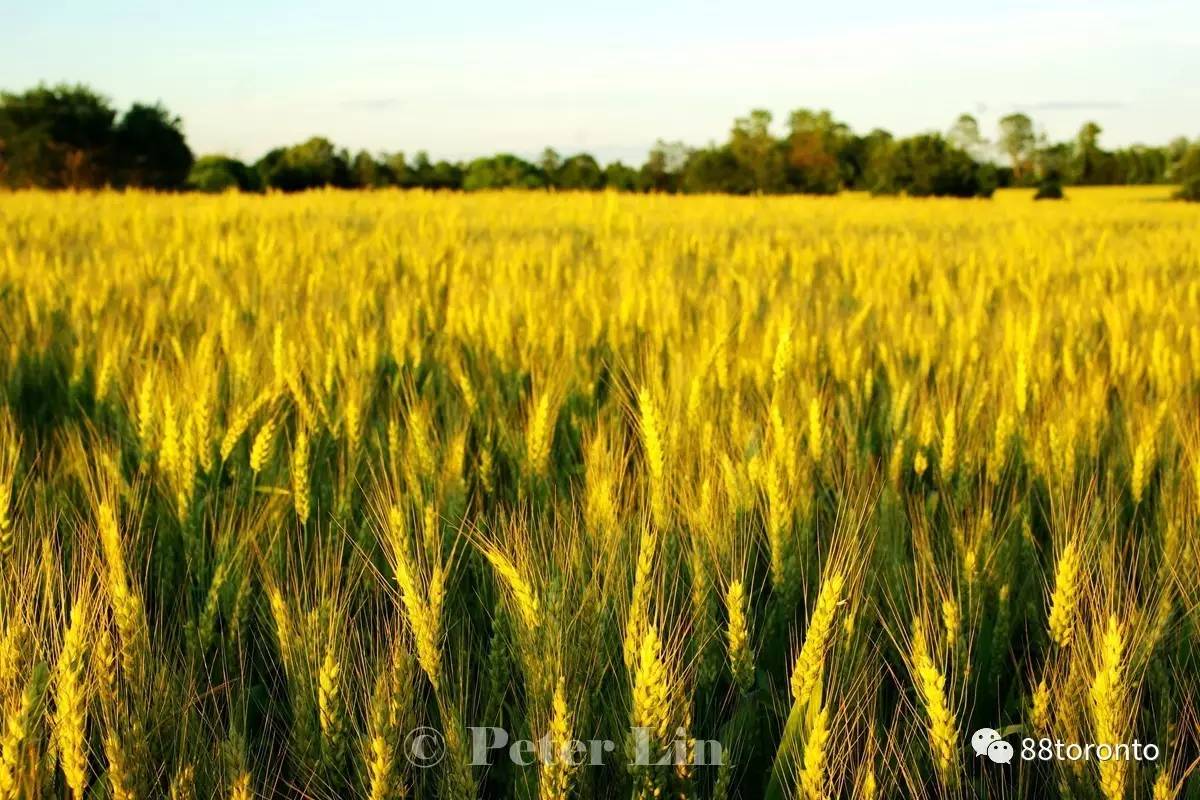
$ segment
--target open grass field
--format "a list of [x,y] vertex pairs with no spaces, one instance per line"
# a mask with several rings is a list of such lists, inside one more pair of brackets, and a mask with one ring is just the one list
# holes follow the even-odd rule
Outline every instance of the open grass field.
[[[1200,208],[1167,202],[1169,188],[1068,190],[1067,203],[1033,203],[1028,192],[1001,192],[994,201],[537,194],[318,193],[269,197],[14,193],[0,197],[0,798],[789,798],[1174,798],[1200,793],[1190,775],[1200,752]],[[996,728],[1015,750],[1009,765],[975,754],[972,732]],[[1027,759],[1025,737],[1080,746],[1077,760]],[[1135,741],[1155,747],[1155,759],[1082,757]],[[502,739],[536,742],[514,755]]]

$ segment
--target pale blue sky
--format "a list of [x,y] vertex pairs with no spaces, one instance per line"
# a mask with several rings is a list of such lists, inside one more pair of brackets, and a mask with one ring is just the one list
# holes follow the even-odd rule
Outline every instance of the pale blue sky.
[[881,126],[900,134],[947,128],[960,111],[975,112],[990,136],[1000,115],[1021,108],[1054,138],[1071,137],[1085,118],[1100,122],[1105,146],[1200,136],[1200,2],[1169,0],[1115,3],[1108,0],[1000,0],[986,4],[861,0],[857,2],[622,0],[583,4],[527,0],[415,3],[375,0],[155,2],[78,0],[0,0],[0,89],[22,89],[41,81],[86,81],[123,107],[133,100],[160,100],[181,117],[193,149],[256,158],[269,147],[322,134],[351,149],[429,151],[432,156],[458,158],[507,150],[530,156],[549,144],[565,154],[585,149],[603,157],[639,161],[657,137],[701,144],[724,138],[733,118],[756,106],[773,110],[779,130],[793,107],[828,108],[859,131]]

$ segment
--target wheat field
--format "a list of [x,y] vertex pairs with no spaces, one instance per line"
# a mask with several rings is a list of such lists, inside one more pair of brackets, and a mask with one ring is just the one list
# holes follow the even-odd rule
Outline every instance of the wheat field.
[[[803,798],[1171,798],[1197,795],[1200,591],[1200,210],[1168,202],[1166,188],[1072,190],[1067,203],[1036,204],[1022,191],[987,201],[837,198],[689,198],[603,194],[378,192],[221,197],[15,193],[0,198],[0,798]],[[1080,744],[1154,743],[1157,759],[1024,760],[1022,737]],[[547,745],[519,764],[499,747],[476,759],[481,727]],[[1018,752],[1008,765],[975,755],[970,738],[978,728],[996,728]],[[613,743],[599,765],[570,757],[575,740]]]

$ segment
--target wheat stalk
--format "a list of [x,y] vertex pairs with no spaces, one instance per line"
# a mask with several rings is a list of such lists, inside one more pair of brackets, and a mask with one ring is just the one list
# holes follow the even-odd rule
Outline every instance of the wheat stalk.
[[393,544],[394,569],[400,590],[402,604],[415,638],[418,662],[434,686],[438,685],[440,673],[441,608],[444,597],[444,577],[440,565],[435,565],[426,592],[422,592],[416,567],[403,536],[403,518],[398,509],[393,509],[389,519],[390,540]]
[[638,395],[642,436],[650,487],[651,503],[651,514],[655,524],[662,528],[667,527],[669,510],[666,481],[666,464],[667,458],[665,434],[661,419],[649,389],[644,386]]
[[510,591],[516,604],[519,618],[529,630],[535,630],[540,622],[540,606],[537,594],[530,582],[525,578],[508,557],[493,547],[487,547],[484,551],[485,557]]
[[[1122,626],[1115,615],[1110,615],[1100,641],[1099,661],[1089,691],[1096,744],[1116,745],[1121,743],[1128,710],[1126,706],[1127,688],[1124,681],[1125,640]],[[1124,797],[1127,766],[1123,760],[1115,758],[1099,762],[1101,788],[1107,800],[1118,800]]]
[[291,464],[291,472],[293,495],[293,505],[299,521],[303,524],[308,520],[311,509],[309,448],[310,444],[310,435],[307,430],[302,428],[298,433],[293,452]]
[[827,577],[823,583],[812,612],[802,647],[791,672],[790,687],[793,702],[799,704],[807,702],[811,691],[816,686],[823,668],[825,656],[830,647],[835,629],[834,622],[837,609],[841,601],[845,578],[839,573],[834,573]]
[[822,411],[819,399],[815,397],[810,400],[808,408],[808,453],[814,464],[820,464],[824,453],[824,439]]
[[364,757],[367,767],[369,800],[388,800],[392,798],[405,796],[405,788],[396,768],[396,756],[397,738],[400,731],[399,704],[400,676],[408,674],[404,663],[407,656],[402,647],[396,646],[390,663],[380,670],[371,699],[368,733]]
[[249,465],[252,472],[257,474],[263,471],[271,457],[273,452],[276,426],[274,419],[268,419],[260,428],[253,441],[250,453]]
[[953,474],[957,465],[958,453],[956,422],[956,410],[952,407],[946,412],[943,422],[943,437],[941,442],[939,471],[946,479]]
[[1055,573],[1055,584],[1051,598],[1048,622],[1051,639],[1061,647],[1068,647],[1073,638],[1082,559],[1080,551],[1074,541],[1069,541],[1060,554]]
[[[12,475],[0,473],[0,563],[7,563],[11,558],[15,542],[14,537],[14,522],[11,511],[12,501]],[[1,462],[0,467],[4,467]]]
[[1172,800],[1176,795],[1176,787],[1172,785],[1171,777],[1167,769],[1163,768],[1159,772],[1152,787],[1152,800]]
[[[661,641],[655,625],[647,625],[639,643],[636,666],[633,676],[631,720],[631,727],[636,736],[643,736],[652,763],[658,760],[670,734],[671,710],[671,686],[667,665],[663,658]],[[637,779],[640,796],[647,797],[657,796],[662,789],[661,777],[654,774],[652,769],[641,768]]]
[[642,529],[640,538],[631,596],[627,613],[625,631],[623,639],[623,656],[627,669],[634,670],[646,630],[649,625],[649,600],[657,547],[657,537],[651,526]]
[[914,676],[928,719],[928,730],[931,749],[940,775],[945,782],[952,783],[955,774],[954,769],[957,749],[959,745],[955,717],[949,705],[946,693],[946,677],[932,659],[922,628],[918,622],[913,635],[911,657]]
[[114,725],[110,725],[103,735],[104,752],[108,762],[108,775],[111,797],[115,800],[136,800],[140,796],[135,787],[135,782],[130,761],[130,755],[126,749],[122,736]]
[[331,643],[326,649],[318,677],[318,702],[319,718],[322,740],[322,752],[327,764],[336,768],[342,763],[347,723],[342,695],[342,671]]
[[726,590],[726,604],[728,623],[726,631],[726,642],[731,668],[735,683],[744,691],[749,691],[754,682],[754,659],[750,646],[746,607],[747,601],[742,582],[738,580],[732,580]]
[[8,698],[20,679],[26,657],[27,640],[29,636],[28,628],[20,618],[13,618],[8,623],[0,640],[0,699]]
[[1051,695],[1047,681],[1043,678],[1036,687],[1032,698],[1030,722],[1034,731],[1042,734],[1049,732],[1051,703]]
[[569,800],[574,767],[571,761],[571,751],[573,716],[567,705],[564,679],[560,676],[556,684],[551,705],[551,716],[547,733],[548,749],[541,767],[538,785],[539,800]]
[[88,608],[83,599],[78,599],[72,609],[69,623],[55,673],[55,716],[54,727],[58,750],[58,759],[68,786],[76,800],[82,800],[87,786],[87,722],[88,702],[86,676],[87,663],[85,655],[88,644]]
[[253,792],[251,786],[251,775],[247,772],[241,772],[234,780],[230,787],[229,794],[229,800],[253,800]]
[[35,755],[32,751],[36,729],[41,716],[49,670],[40,664],[32,671],[18,707],[9,714],[5,722],[3,738],[0,742],[0,800],[22,800],[26,797],[32,797],[32,784],[28,770]]
[[553,438],[556,411],[554,405],[554,397],[549,390],[542,392],[529,417],[526,434],[526,454],[532,476],[545,477],[547,474]]
[[828,721],[828,709],[823,707],[814,715],[805,743],[803,757],[803,766],[799,778],[800,788],[806,800],[824,800],[828,797],[825,790],[826,784],[825,774],[827,757],[826,751],[829,736]]

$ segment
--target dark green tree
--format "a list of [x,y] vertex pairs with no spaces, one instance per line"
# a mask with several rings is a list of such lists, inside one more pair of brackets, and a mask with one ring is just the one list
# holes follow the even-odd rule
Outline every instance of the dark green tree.
[[1182,199],[1200,203],[1200,140],[1188,147],[1181,158],[1176,171],[1176,178],[1181,186],[1176,196]]
[[387,176],[380,164],[370,153],[364,150],[360,150],[349,165],[349,180],[351,185],[357,188],[376,188],[387,185]]
[[257,172],[239,160],[221,155],[208,155],[197,159],[190,169],[186,182],[186,187],[197,191],[210,192],[221,192],[229,190],[256,191],[261,190],[261,182]]
[[1105,151],[1099,146],[1099,137],[1102,130],[1097,123],[1089,121],[1084,124],[1077,135],[1069,169],[1063,170],[1072,182],[1081,185],[1100,185],[1120,182],[1118,161],[1113,154]]
[[1165,148],[1166,168],[1165,181],[1177,181],[1177,174],[1178,168],[1191,146],[1187,138],[1183,136],[1177,136],[1171,140]]
[[332,142],[322,137],[314,137],[302,143],[291,147],[273,150],[256,164],[265,186],[287,192],[291,192],[326,186],[348,186],[350,173],[346,154],[335,147]]
[[379,167],[384,185],[406,188],[414,185],[414,176],[403,151],[381,155]]
[[[847,126],[835,120],[828,110],[814,111],[799,108],[789,116],[789,135],[786,141],[787,183],[792,190],[805,193],[826,194],[836,193],[845,182],[853,182],[862,163],[855,163],[850,143],[852,138]],[[844,151],[847,158],[841,159]]]
[[604,186],[611,189],[630,192],[641,190],[639,171],[619,161],[608,163],[604,169]]
[[170,114],[161,104],[152,105],[134,104],[121,118],[113,133],[113,181],[121,185],[165,190],[183,188],[195,160],[181,130],[181,119]]
[[1071,155],[1071,146],[1065,143],[1049,144],[1043,141],[1035,155],[1035,176],[1037,188],[1034,200],[1063,200],[1063,185]]
[[981,162],[987,160],[989,144],[980,129],[977,119],[971,114],[963,113],[957,119],[949,131],[948,140],[955,147],[965,152],[977,161]]
[[605,184],[604,174],[594,157],[585,153],[571,156],[562,161],[553,173],[549,173],[551,183],[559,188],[570,190],[594,190],[602,188]]
[[1168,148],[1152,147],[1136,144],[1126,148],[1122,148],[1108,155],[1113,165],[1111,183],[1130,184],[1135,185],[1164,183],[1168,181],[1172,169]]
[[875,129],[865,137],[866,142],[865,147],[867,155],[866,164],[860,187],[875,195],[899,193],[900,189],[895,160],[897,144],[892,134],[882,129]]
[[539,167],[511,154],[500,154],[492,157],[476,159],[466,166],[462,181],[462,188],[469,191],[489,189],[518,188],[533,189],[546,187],[546,176]]
[[40,86],[20,94],[0,93],[0,178],[9,186],[38,186],[50,188],[72,188],[95,187],[111,182],[111,150],[115,112],[108,100],[85,86],[64,84],[52,87]]
[[731,147],[727,146],[703,148],[691,152],[683,168],[681,178],[681,190],[688,193],[710,193],[747,194],[758,191],[754,176],[734,154]]
[[741,170],[747,175],[753,193],[776,193],[784,190],[786,186],[785,160],[779,144],[770,132],[772,116],[768,110],[755,109],[748,116],[737,119],[731,131],[728,150]]
[[552,178],[558,171],[562,164],[562,159],[559,153],[554,149],[550,147],[546,147],[539,158],[538,165],[546,176],[553,182]]
[[867,137],[850,133],[841,143],[837,155],[842,188],[860,190],[866,188],[864,178],[868,168],[869,160],[869,147],[870,143]]
[[1019,185],[1033,178],[1033,159],[1035,154],[1037,143],[1032,121],[1026,114],[1017,112],[1003,117],[999,122],[1000,129],[999,146],[1009,158],[1012,166],[1014,181]]
[[420,150],[415,155],[409,173],[411,177],[411,185],[417,187],[431,188],[434,181],[434,165],[429,158],[425,150]]
[[689,154],[689,148],[681,142],[667,142],[659,139],[652,148],[645,163],[641,169],[641,184],[644,190],[654,192],[674,192],[679,190],[681,173]]
[[892,170],[891,180],[896,188],[913,197],[938,196],[970,197],[979,196],[990,196],[995,187],[984,180],[986,174],[966,152],[954,146],[938,133],[913,136],[899,141],[891,152]]
[[427,188],[437,190],[454,190],[464,188],[465,172],[464,168],[459,164],[443,160],[439,160],[429,168],[427,182],[421,185]]

